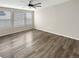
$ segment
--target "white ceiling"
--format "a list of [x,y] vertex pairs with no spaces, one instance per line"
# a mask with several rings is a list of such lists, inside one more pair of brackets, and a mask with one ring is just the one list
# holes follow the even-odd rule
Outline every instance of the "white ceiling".
[[[26,9],[35,10],[33,8],[29,8],[25,5],[28,5],[28,1],[30,0],[0,0],[0,7],[9,7],[13,8]],[[42,3],[42,7],[40,8],[44,8],[52,5],[56,5],[62,3],[69,1],[70,0],[34,0],[34,2],[32,3],[41,2]]]

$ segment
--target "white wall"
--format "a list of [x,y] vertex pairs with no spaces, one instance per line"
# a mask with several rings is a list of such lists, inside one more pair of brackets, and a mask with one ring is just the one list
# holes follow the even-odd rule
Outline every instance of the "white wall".
[[70,0],[69,2],[65,2],[65,3],[53,6],[48,7],[40,10],[37,10],[35,13],[35,28],[41,30],[56,34],[61,35],[72,38],[77,39],[79,39],[79,0]]

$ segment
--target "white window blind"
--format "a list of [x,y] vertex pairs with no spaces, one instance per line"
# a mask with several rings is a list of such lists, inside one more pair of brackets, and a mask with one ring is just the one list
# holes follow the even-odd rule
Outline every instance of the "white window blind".
[[0,16],[0,30],[10,28],[11,26],[11,19],[10,21],[11,17],[11,12],[7,11],[1,11]]
[[32,25],[33,17],[32,12],[27,12],[26,15],[26,25],[28,26],[32,26],[33,24]]
[[20,27],[24,26],[24,13],[20,12],[15,12],[14,15],[14,27]]

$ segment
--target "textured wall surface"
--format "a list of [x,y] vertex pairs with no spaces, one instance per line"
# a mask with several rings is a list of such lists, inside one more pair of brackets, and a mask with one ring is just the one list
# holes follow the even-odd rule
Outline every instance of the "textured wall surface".
[[69,2],[65,2],[65,3],[53,6],[48,7],[37,11],[35,13],[35,25],[36,29],[38,29],[53,33],[60,35],[61,35],[73,38],[78,39],[79,39],[79,0],[70,0]]

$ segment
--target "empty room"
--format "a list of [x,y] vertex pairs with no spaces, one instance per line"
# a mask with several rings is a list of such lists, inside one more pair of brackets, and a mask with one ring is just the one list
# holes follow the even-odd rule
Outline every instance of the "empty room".
[[79,0],[0,0],[0,58],[79,58]]

